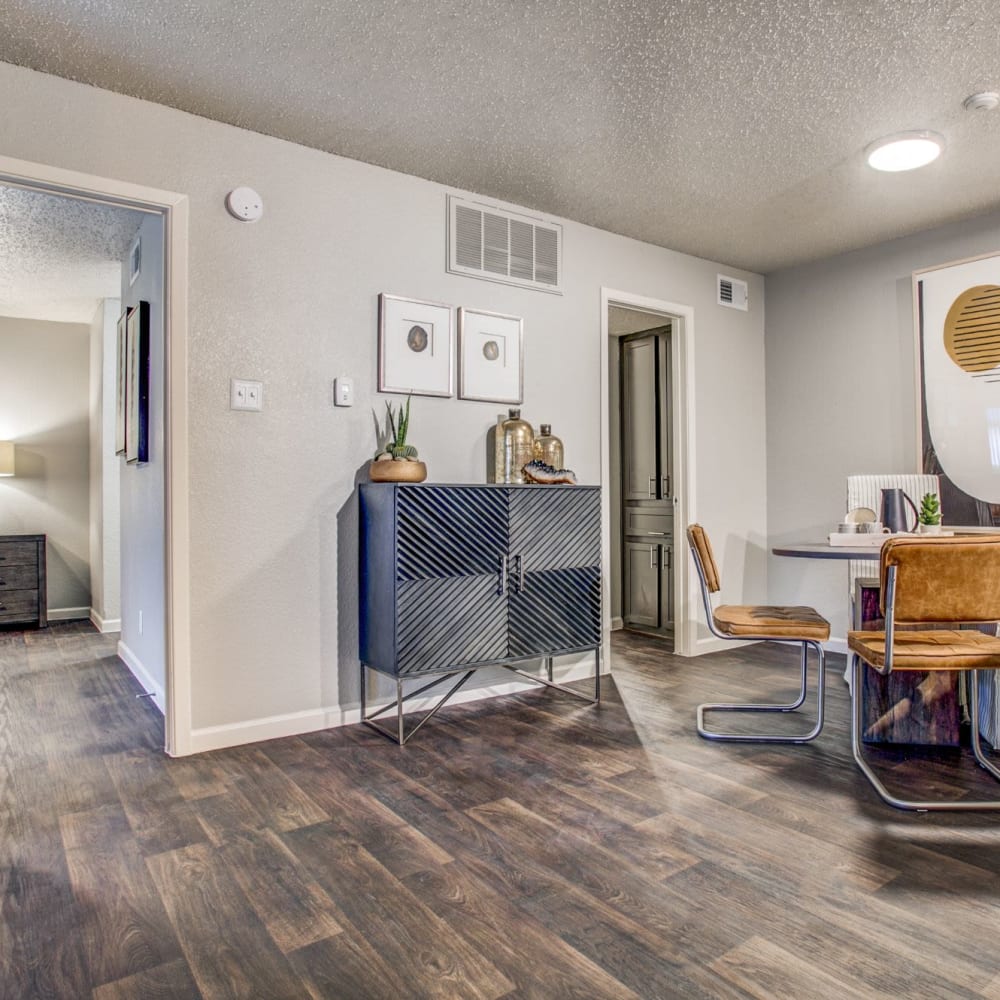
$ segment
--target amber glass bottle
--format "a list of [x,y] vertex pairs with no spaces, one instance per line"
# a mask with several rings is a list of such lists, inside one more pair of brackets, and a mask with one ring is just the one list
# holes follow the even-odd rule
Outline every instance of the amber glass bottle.
[[543,423],[540,427],[540,435],[534,439],[533,454],[534,458],[543,462],[558,470],[564,468],[564,454],[562,441],[551,433],[551,425]]

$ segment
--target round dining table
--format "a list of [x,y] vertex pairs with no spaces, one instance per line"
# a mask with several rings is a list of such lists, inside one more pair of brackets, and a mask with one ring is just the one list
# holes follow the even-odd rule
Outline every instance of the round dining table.
[[802,543],[774,546],[772,550],[773,555],[801,558],[843,560],[857,559],[876,561],[880,558],[881,545],[843,546],[833,546],[828,543],[818,542],[816,543]]

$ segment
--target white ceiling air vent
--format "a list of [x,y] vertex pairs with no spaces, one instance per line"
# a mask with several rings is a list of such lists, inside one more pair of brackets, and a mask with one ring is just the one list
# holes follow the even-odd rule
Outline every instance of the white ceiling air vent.
[[561,226],[490,205],[448,196],[448,248],[447,271],[454,273],[561,294],[562,234]]
[[717,305],[738,309],[744,311],[748,311],[748,285],[746,281],[717,274]]

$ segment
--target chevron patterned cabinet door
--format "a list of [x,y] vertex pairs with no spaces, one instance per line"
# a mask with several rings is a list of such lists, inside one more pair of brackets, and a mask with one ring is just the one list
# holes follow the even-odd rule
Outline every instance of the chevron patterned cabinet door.
[[576,486],[549,486],[524,489],[510,487],[510,550],[513,564],[509,616],[511,658],[544,655],[553,649],[572,650],[593,648],[601,642],[600,524],[600,492],[597,488]]
[[507,653],[507,602],[505,594],[508,510],[506,492],[491,487],[397,487],[397,663],[400,676],[506,659]]

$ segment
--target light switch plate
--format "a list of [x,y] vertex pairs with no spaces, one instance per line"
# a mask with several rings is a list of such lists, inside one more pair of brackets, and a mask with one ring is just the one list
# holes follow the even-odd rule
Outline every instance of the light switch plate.
[[334,380],[334,402],[336,406],[349,406],[353,405],[354,397],[354,383],[352,378],[347,376],[340,376]]
[[258,411],[262,410],[263,394],[263,382],[257,381],[232,378],[231,383],[231,393],[230,408],[233,410]]

